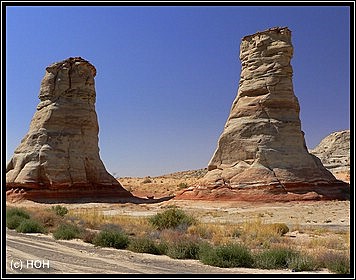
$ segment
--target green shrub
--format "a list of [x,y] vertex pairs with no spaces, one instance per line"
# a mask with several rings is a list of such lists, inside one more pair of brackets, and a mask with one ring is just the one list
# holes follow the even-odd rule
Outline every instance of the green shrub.
[[226,268],[229,267],[253,267],[253,258],[251,253],[249,249],[243,245],[237,244],[228,244],[226,245],[221,245],[216,247],[208,246],[210,245],[201,246],[199,257],[202,263],[209,265]]
[[34,220],[30,219],[23,219],[21,223],[16,227],[16,231],[18,232],[25,233],[41,233],[45,232],[44,227],[38,222]]
[[299,253],[289,248],[273,248],[264,251],[256,255],[255,260],[255,266],[259,268],[266,269],[277,269],[288,268],[288,266],[289,262],[293,259],[295,260],[299,257]]
[[170,228],[175,229],[179,228],[185,230],[191,225],[195,223],[195,219],[191,216],[187,215],[183,210],[176,208],[171,208],[161,213],[159,213],[149,218],[149,222],[159,230],[166,229]]
[[189,187],[190,186],[186,183],[182,182],[177,185],[178,189],[181,189],[179,190],[184,189],[185,189]]
[[52,208],[51,209],[58,215],[62,217],[63,217],[68,213],[68,209],[66,207],[59,205],[55,205],[57,206],[52,206]]
[[141,253],[146,253],[158,255],[161,254],[162,250],[158,247],[154,241],[148,238],[135,238],[130,240],[129,244],[127,249],[134,252]]
[[168,250],[168,243],[167,243],[163,241],[159,241],[161,242],[157,242],[156,245],[157,249],[159,253],[159,255],[166,255]]
[[64,224],[60,224],[57,229],[53,232],[53,237],[56,239],[61,239],[68,240],[76,238],[79,238],[82,230],[75,225],[71,224],[63,223]]
[[317,258],[317,261],[321,267],[325,267],[332,272],[339,274],[350,274],[350,259],[349,255],[346,255],[346,253],[342,253],[330,251],[324,253]]
[[6,218],[12,217],[13,216],[17,216],[21,217],[25,219],[29,219],[30,217],[30,216],[24,209],[18,208],[8,208],[10,209],[6,209]]
[[6,227],[8,227],[10,229],[16,229],[21,223],[22,222],[27,219],[30,219],[30,215],[23,209],[19,208],[9,208],[7,209],[6,210]]
[[15,229],[20,225],[22,221],[26,220],[26,218],[20,216],[14,215],[13,216],[7,217],[6,220],[6,227],[10,229]]
[[177,242],[167,244],[167,248],[166,253],[169,257],[176,259],[199,259],[200,243],[193,240],[189,240],[188,239],[184,240],[177,240]]
[[111,247],[119,249],[124,249],[128,246],[129,242],[129,240],[128,236],[124,233],[120,231],[112,230],[102,230],[98,235],[97,234],[93,240],[93,244],[97,246],[106,247]]
[[321,267],[319,267],[314,259],[310,256],[306,255],[296,254],[296,255],[289,258],[288,257],[287,264],[288,268],[293,270],[296,271],[314,271]]
[[348,257],[341,255],[340,255],[332,261],[327,263],[326,266],[330,271],[339,274],[350,274],[350,260]]

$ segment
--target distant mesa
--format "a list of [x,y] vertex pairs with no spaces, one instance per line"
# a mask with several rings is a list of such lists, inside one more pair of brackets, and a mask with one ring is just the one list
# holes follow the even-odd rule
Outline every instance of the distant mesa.
[[291,40],[291,31],[286,27],[277,27],[243,37],[240,48],[240,58],[242,66],[239,88],[223,131],[218,141],[217,148],[208,165],[208,171],[196,187],[184,190],[175,199],[211,199],[257,201],[280,201],[334,199],[349,199],[349,185],[336,179],[323,165],[319,158],[309,153],[305,143],[304,134],[301,130],[301,122],[299,116],[300,109],[298,100],[294,93],[292,79],[293,70],[290,63],[293,53],[293,48]]
[[71,57],[47,67],[45,75],[41,83],[39,96],[40,102],[30,124],[29,131],[14,152],[13,156],[7,165],[6,172],[6,194],[8,202],[24,199],[47,202],[52,201],[73,201],[71,202],[110,200],[131,197],[131,193],[125,190],[116,179],[107,172],[99,156],[98,137],[99,128],[95,108],[96,95],[94,79],[96,72],[95,67],[87,61],[80,57]]
[[325,167],[337,178],[346,182],[350,182],[350,130],[345,130],[332,133],[323,139],[314,149],[310,150],[310,152],[319,158],[322,162]]

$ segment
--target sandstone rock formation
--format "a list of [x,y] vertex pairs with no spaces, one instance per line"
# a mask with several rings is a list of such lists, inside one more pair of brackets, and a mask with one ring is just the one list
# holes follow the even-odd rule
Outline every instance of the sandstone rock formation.
[[175,198],[182,199],[200,198],[205,199],[224,199],[259,200],[287,200],[310,199],[344,198],[348,196],[348,186],[337,180],[322,164],[319,159],[308,152],[301,127],[299,116],[300,107],[293,90],[292,76],[293,72],[290,62],[293,54],[293,48],[291,40],[291,32],[287,27],[270,29],[243,37],[240,48],[240,58],[242,66],[238,92],[214,154],[208,165],[208,172],[197,186],[184,191]]
[[98,139],[99,128],[95,108],[96,94],[94,80],[96,73],[95,67],[85,60],[79,57],[74,57],[55,63],[47,67],[45,75],[42,81],[39,96],[40,102],[32,119],[29,130],[14,153],[6,168],[6,180],[7,200],[24,199],[40,201],[58,200],[73,201],[94,201],[107,198],[113,199],[132,196],[129,192],[124,189],[117,180],[107,172],[99,156]]
[[310,152],[319,158],[325,167],[337,178],[346,182],[350,182],[350,130],[345,130],[332,133],[323,139],[314,149],[310,150]]

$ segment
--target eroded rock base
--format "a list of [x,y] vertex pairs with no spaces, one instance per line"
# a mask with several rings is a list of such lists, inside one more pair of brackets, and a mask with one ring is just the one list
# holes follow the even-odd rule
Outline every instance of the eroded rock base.
[[134,198],[132,194],[120,186],[107,186],[103,185],[91,186],[82,186],[52,189],[30,188],[24,188],[20,186],[8,187],[6,193],[6,200],[9,202],[18,202],[26,200],[42,203],[73,203],[96,202],[119,202]]
[[320,184],[290,183],[283,185],[267,185],[255,187],[237,188],[232,187],[226,184],[217,186],[202,186],[185,189],[174,198],[177,200],[216,200],[256,202],[284,202],[293,201],[326,200],[350,200],[350,188],[349,184],[340,181],[333,184]]

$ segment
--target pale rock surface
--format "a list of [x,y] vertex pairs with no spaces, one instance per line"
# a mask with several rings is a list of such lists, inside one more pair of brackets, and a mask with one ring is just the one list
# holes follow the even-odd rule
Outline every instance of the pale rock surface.
[[104,165],[99,156],[98,137],[99,128],[95,107],[96,95],[94,79],[96,72],[95,67],[85,60],[79,57],[74,57],[53,64],[47,67],[45,75],[41,83],[39,96],[40,102],[30,124],[30,129],[15,151],[13,156],[6,168],[6,186],[8,197],[16,197],[16,194],[29,199],[80,199],[85,197],[94,200],[100,197],[121,197],[132,195],[124,189],[116,179],[107,172]]
[[[197,187],[192,189],[183,191],[177,198],[223,198],[239,197],[244,200],[270,200],[318,199],[328,196],[343,197],[347,187],[338,187],[339,181],[324,167],[319,159],[309,153],[305,143],[304,134],[301,130],[301,122],[299,117],[300,107],[293,90],[292,76],[293,72],[290,62],[293,54],[293,48],[291,40],[291,32],[287,27],[270,29],[243,37],[240,48],[240,58],[242,66],[241,74],[237,96],[233,102],[231,110],[223,131],[218,142],[217,148],[208,165],[208,172]],[[279,198],[276,194],[280,195],[289,194]]]
[[350,180],[350,130],[340,131],[334,132],[329,135],[322,140],[314,149],[310,150],[310,152],[319,158],[327,169],[332,172],[335,177],[342,180],[349,182]]

